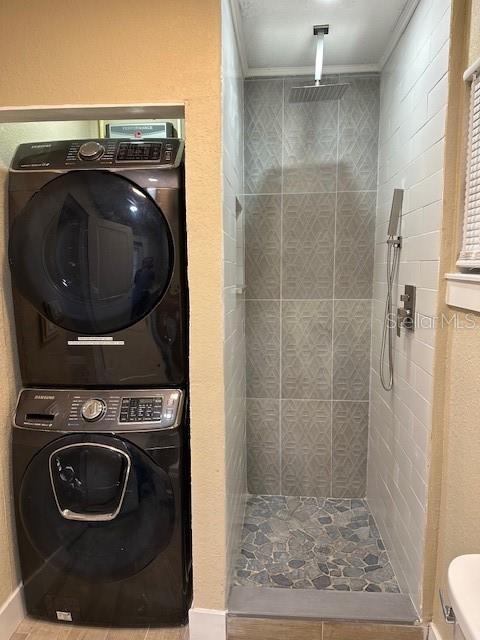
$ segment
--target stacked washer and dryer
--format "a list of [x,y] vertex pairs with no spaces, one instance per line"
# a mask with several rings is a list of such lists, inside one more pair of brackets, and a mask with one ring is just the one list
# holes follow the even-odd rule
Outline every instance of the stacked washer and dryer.
[[114,139],[21,144],[15,155],[9,175],[9,249],[19,361],[24,389],[20,393],[13,426],[13,470],[18,543],[27,612],[37,618],[103,626],[141,626],[185,623],[191,600],[191,560],[188,388],[188,318],[183,141],[174,138],[139,141]]

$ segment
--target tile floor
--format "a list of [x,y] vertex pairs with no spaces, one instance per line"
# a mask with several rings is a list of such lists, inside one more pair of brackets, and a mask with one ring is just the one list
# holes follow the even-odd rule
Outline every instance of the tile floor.
[[48,623],[26,618],[19,626],[16,632],[11,636],[10,640],[188,640],[189,636],[187,627],[156,629],[109,629],[78,627],[69,625]]
[[323,589],[343,591],[388,592],[397,594],[400,590],[380,535],[365,500],[355,499],[327,499],[307,497],[271,496],[256,495],[248,498],[240,553],[237,561],[234,580],[237,586],[262,586],[301,589]]

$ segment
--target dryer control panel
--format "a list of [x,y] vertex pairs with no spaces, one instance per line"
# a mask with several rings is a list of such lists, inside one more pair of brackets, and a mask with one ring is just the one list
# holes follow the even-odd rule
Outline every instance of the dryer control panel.
[[77,432],[118,433],[136,431],[148,431],[160,429],[169,429],[179,427],[182,421],[185,398],[185,391],[178,389],[107,390],[67,390],[45,389],[26,389],[20,393],[15,414],[14,426],[19,428],[44,430],[64,433]]
[[183,140],[176,138],[150,138],[145,140],[117,139],[99,139],[39,142],[22,144],[18,147],[12,163],[12,170],[42,170],[107,168],[131,166],[135,167],[152,166],[170,169],[179,165],[182,159],[184,146]]

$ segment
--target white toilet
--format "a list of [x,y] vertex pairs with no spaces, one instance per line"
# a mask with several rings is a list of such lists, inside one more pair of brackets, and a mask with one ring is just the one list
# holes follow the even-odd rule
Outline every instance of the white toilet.
[[448,622],[454,622],[455,626],[454,636],[455,640],[480,640],[480,554],[469,554],[456,557],[450,564],[448,570],[448,592],[450,600],[450,607],[443,607]]

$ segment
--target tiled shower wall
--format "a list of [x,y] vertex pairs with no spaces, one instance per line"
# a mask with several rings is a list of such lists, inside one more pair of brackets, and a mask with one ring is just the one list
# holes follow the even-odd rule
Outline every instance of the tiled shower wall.
[[237,242],[237,200],[242,201],[243,183],[243,77],[235,36],[229,0],[222,0],[222,82],[223,198],[224,264],[224,350],[225,402],[225,447],[227,506],[226,518],[227,558],[227,579],[231,578],[234,565],[239,546],[244,514],[246,491],[245,394],[245,308],[244,295],[237,290],[238,265]]
[[246,80],[245,90],[246,331],[247,353],[247,446],[248,486],[250,493],[314,496],[357,497],[365,496],[368,429],[371,308],[377,173],[379,106],[379,76],[354,76],[341,79],[352,84],[341,101],[291,105],[288,100],[289,89],[303,79],[283,78]]
[[[438,293],[440,244],[443,207],[444,142],[447,101],[451,0],[421,0],[406,30],[382,71],[380,122],[378,207],[376,225],[377,240],[374,271],[374,308],[372,334],[371,411],[369,432],[368,501],[385,543],[402,590],[409,592],[416,607],[420,611],[427,511],[427,492],[430,434],[432,422],[433,380],[435,333],[433,318],[436,314]],[[394,187],[403,187],[405,191],[401,232],[403,239],[398,277],[398,290],[393,293],[396,302],[405,284],[417,285],[417,327],[414,334],[402,333],[401,338],[395,338],[395,382],[392,392],[384,392],[379,379],[379,365],[382,325],[386,291],[386,237],[392,194]]]

